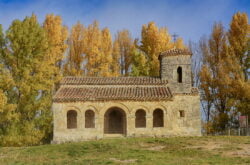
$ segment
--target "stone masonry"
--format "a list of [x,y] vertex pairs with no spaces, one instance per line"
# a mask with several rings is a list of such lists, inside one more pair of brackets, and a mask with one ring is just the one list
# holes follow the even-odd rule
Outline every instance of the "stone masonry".
[[79,141],[93,139],[97,139],[109,137],[135,137],[148,136],[152,137],[183,136],[201,136],[200,101],[198,90],[191,86],[191,53],[186,50],[173,49],[168,51],[164,52],[159,55],[160,65],[160,77],[117,77],[113,78],[79,77],[65,77],[61,82],[60,88],[53,98],[53,110],[54,130],[53,143],[60,143],[70,141]]

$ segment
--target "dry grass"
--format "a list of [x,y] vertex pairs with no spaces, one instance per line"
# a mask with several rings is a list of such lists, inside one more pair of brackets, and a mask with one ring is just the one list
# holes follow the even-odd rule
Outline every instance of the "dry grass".
[[141,138],[109,139],[76,143],[71,143],[56,145],[47,145],[27,147],[4,147],[0,148],[0,164],[87,164],[146,164],[150,165],[181,164],[189,165],[187,164],[225,164],[229,165],[242,164],[250,164],[250,137],[215,137],[209,136],[207,137],[182,137],[160,138]]

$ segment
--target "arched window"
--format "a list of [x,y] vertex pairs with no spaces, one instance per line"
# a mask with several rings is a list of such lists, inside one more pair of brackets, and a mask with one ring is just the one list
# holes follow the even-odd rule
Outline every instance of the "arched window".
[[160,109],[156,109],[155,111],[154,109],[153,116],[153,127],[163,127],[164,125],[163,111]]
[[182,68],[180,67],[178,67],[177,72],[177,81],[180,83],[182,83]]
[[90,110],[87,110],[85,113],[85,128],[95,128],[95,115],[94,111]]
[[72,129],[77,128],[77,112],[74,110],[69,110],[67,113],[67,127],[68,129]]
[[135,114],[136,117],[135,122],[135,127],[138,128],[145,128],[146,126],[146,112],[144,110],[140,109],[141,110],[137,110]]

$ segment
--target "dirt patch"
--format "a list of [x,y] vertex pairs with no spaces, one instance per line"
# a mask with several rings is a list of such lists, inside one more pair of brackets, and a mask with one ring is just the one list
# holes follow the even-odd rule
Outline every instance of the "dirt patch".
[[159,151],[165,148],[167,146],[162,145],[158,145],[152,144],[154,145],[147,143],[140,143],[139,146],[146,150],[155,151]]
[[221,143],[213,142],[206,142],[208,143],[201,145],[197,145],[189,146],[186,148],[200,149],[209,150],[210,151],[220,149],[224,148],[223,147],[223,145],[227,144],[225,143],[219,142]]
[[237,157],[250,157],[250,145],[248,144],[240,144],[239,146],[238,144],[237,150],[231,151],[227,151],[223,153],[224,156]]
[[220,153],[222,152],[222,155],[228,157],[250,157],[250,144],[238,144],[232,143],[234,144],[227,142],[207,142],[206,144],[200,145],[202,144],[192,146],[188,146],[187,148],[198,149],[206,150],[215,152]]
[[111,160],[118,163],[127,164],[133,163],[137,161],[137,159],[130,159],[124,160],[120,160],[116,158],[110,158],[110,160]]
[[147,148],[146,149],[146,150],[155,151],[159,151],[165,148],[165,146],[160,145],[158,146],[154,146]]

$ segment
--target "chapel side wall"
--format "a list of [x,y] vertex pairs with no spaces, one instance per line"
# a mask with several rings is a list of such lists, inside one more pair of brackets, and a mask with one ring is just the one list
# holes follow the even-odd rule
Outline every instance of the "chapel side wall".
[[[200,136],[201,134],[199,104],[199,96],[181,95],[176,95],[172,101],[146,101],[142,102],[138,101],[122,101],[90,102],[57,103],[53,103],[54,131],[54,135],[53,142],[58,143],[69,141],[79,141],[91,139],[99,139],[104,137],[104,115],[107,110],[112,107],[118,107],[124,110],[126,114],[127,120],[127,137],[154,136]],[[138,109],[142,109],[146,111],[146,128],[135,128],[135,113]],[[78,115],[77,126],[79,126],[75,129],[67,129],[67,121],[66,116],[68,110],[76,110]],[[153,128],[153,112],[156,108],[162,109],[164,113],[164,127],[159,127]],[[95,111],[95,128],[85,128],[85,113],[89,109]],[[179,110],[185,110],[185,117],[181,118],[179,115]]]
[[[181,95],[176,95],[174,96],[174,100],[170,106],[172,106],[175,114],[175,117],[172,118],[174,123],[175,127],[173,128],[177,134],[177,135],[184,136],[201,136],[201,123],[200,104],[200,99],[199,95],[189,95],[179,94]],[[184,117],[180,117],[180,110],[184,110]]]

